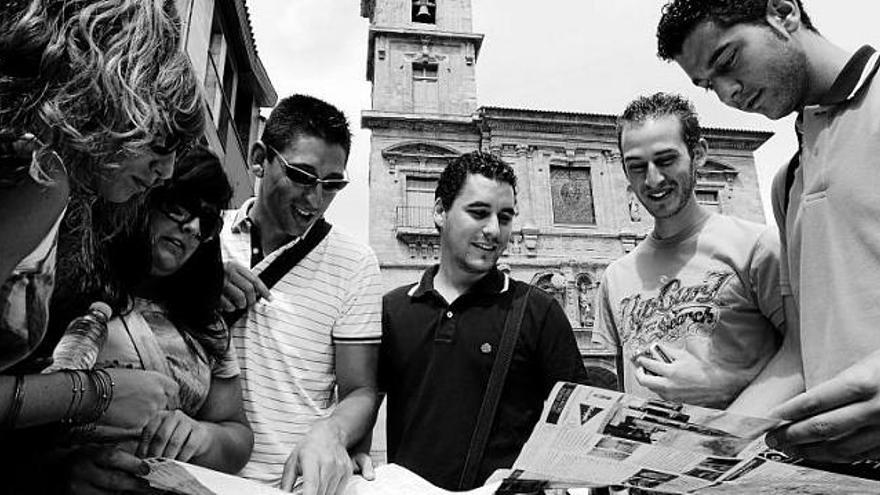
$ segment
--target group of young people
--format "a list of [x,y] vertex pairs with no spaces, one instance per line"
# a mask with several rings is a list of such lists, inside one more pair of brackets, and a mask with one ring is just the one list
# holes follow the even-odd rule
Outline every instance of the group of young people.
[[[556,381],[589,382],[567,316],[551,296],[512,278],[496,265],[507,246],[517,213],[517,179],[511,166],[492,154],[474,150],[451,161],[439,178],[433,216],[440,238],[440,261],[411,284],[382,295],[378,263],[371,249],[327,223],[322,215],[346,184],[351,135],[346,116],[327,102],[299,94],[281,100],[248,158],[260,184],[255,197],[230,211],[231,188],[216,155],[199,144],[205,114],[197,81],[180,46],[179,21],[171,0],[11,0],[0,13],[0,405],[4,486],[16,493],[135,493],[147,491],[148,456],[168,456],[289,489],[300,483],[306,495],[340,493],[354,471],[372,478],[371,433],[382,393],[387,397],[388,458],[446,489],[470,489],[513,462],[538,418],[545,398]],[[618,343],[622,389],[634,393],[790,420],[767,437],[771,446],[814,461],[847,462],[880,457],[880,337],[876,337],[880,235],[877,194],[880,85],[873,84],[880,57],[870,46],[849,54],[819,34],[798,0],[670,0],[658,25],[659,57],[677,63],[694,84],[714,91],[725,104],[776,119],[798,112],[799,151],[773,182],[773,204],[779,231],[705,210],[695,199],[696,173],[709,154],[694,107],[679,95],[659,93],[634,99],[618,119],[618,143],[629,188],[655,221],[653,230],[635,250],[606,268],[597,296],[594,334]],[[94,369],[41,372],[68,322],[100,299],[115,312]]]
[[[621,346],[625,389],[666,399],[727,408],[735,412],[786,419],[789,423],[767,435],[767,444],[806,461],[831,463],[823,467],[848,471],[847,462],[865,461],[874,466],[880,452],[878,376],[880,365],[876,301],[880,287],[874,275],[880,267],[880,226],[873,185],[879,177],[877,112],[880,83],[875,82],[880,55],[868,45],[850,54],[821,35],[798,0],[673,0],[664,7],[657,31],[659,58],[677,63],[694,85],[713,91],[727,106],[777,119],[796,113],[797,153],[775,176],[771,198],[779,232],[705,211],[696,203],[693,192],[695,170],[705,161],[707,150],[692,105],[675,95],[657,94],[632,101],[619,120],[618,133],[624,171],[635,194],[655,220],[654,230],[633,252],[607,267],[597,301],[596,328]],[[869,468],[858,473],[876,476]]]

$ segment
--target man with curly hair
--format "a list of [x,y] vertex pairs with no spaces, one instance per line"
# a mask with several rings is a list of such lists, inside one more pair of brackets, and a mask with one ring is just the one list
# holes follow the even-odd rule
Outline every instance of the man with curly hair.
[[677,62],[694,84],[714,91],[722,102],[737,109],[778,119],[797,112],[798,154],[776,175],[772,192],[774,212],[782,235],[782,286],[784,296],[792,301],[787,320],[799,319],[799,337],[789,344],[791,360],[802,373],[806,391],[774,409],[773,413],[793,422],[769,437],[770,442],[800,456],[823,461],[846,461],[880,457],[880,339],[879,284],[880,264],[880,193],[876,187],[880,180],[880,83],[876,77],[880,56],[870,45],[850,54],[818,33],[800,0],[674,0],[665,6],[658,28],[659,57]]
[[516,214],[516,178],[512,168],[496,156],[476,151],[453,160],[441,174],[436,191],[433,218],[440,235],[440,263],[427,269],[419,282],[390,291],[383,299],[382,338],[380,358],[380,389],[387,393],[388,461],[403,465],[438,486],[448,489],[469,489],[484,482],[495,469],[511,467],[541,413],[543,402],[556,381],[586,382],[586,374],[568,318],[553,297],[535,288],[528,298],[518,340],[502,392],[483,458],[475,461],[477,478],[468,484],[461,475],[511,302],[529,286],[497,270],[497,259],[506,250]]
[[654,228],[632,252],[610,264],[604,272],[596,300],[595,341],[615,342],[620,350],[623,390],[646,397],[724,408],[756,377],[775,353],[784,326],[782,300],[779,288],[779,242],[774,229],[733,217],[711,212],[698,204],[694,190],[697,171],[707,160],[708,148],[692,103],[677,94],[658,93],[632,100],[618,120],[618,141],[625,175],[635,196],[654,219]]

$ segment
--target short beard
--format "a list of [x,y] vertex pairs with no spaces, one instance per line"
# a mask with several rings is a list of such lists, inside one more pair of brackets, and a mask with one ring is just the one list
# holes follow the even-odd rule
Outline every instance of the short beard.
[[690,169],[690,176],[688,182],[684,184],[679,183],[681,190],[683,199],[674,210],[668,213],[660,215],[655,215],[647,205],[643,203],[643,205],[648,212],[656,219],[665,219],[673,217],[679,213],[694,200],[694,193],[696,182],[696,172],[695,159],[691,156]]

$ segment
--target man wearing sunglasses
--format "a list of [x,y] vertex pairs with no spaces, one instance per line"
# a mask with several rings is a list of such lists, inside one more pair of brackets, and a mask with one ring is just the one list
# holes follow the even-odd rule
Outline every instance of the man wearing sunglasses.
[[[221,237],[227,269],[224,300],[225,309],[249,307],[249,311],[232,325],[233,342],[241,362],[245,409],[255,434],[255,450],[240,475],[289,490],[300,480],[306,495],[341,493],[354,467],[349,452],[371,429],[376,401],[376,366],[381,330],[381,297],[378,263],[371,249],[333,228],[321,239],[316,233],[327,231],[322,217],[338,192],[347,185],[346,165],[351,137],[346,117],[336,108],[310,96],[295,95],[281,101],[268,118],[261,142],[254,144],[250,157],[255,174],[261,179],[258,194],[235,212],[228,212]],[[307,253],[268,290],[255,274],[282,266],[278,261],[291,252]],[[354,458],[362,465],[369,457],[362,453]]]

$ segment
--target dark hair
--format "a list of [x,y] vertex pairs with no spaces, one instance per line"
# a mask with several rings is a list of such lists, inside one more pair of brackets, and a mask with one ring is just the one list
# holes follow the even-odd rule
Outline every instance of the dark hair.
[[[219,235],[201,244],[181,268],[172,274],[161,279],[156,294],[160,296],[168,311],[170,320],[200,343],[213,358],[221,359],[229,344],[229,332],[217,313],[224,277]],[[205,146],[198,146],[185,154],[177,163],[172,180],[166,185],[155,190],[148,198],[149,210],[154,211],[159,201],[176,200],[178,204],[189,205],[197,198],[209,214],[221,214],[223,209],[227,208],[232,196],[232,190],[219,158]]]
[[465,183],[469,174],[477,174],[496,181],[509,184],[513,189],[515,197],[517,182],[516,176],[511,166],[495,155],[478,151],[474,151],[462,155],[454,159],[441,173],[435,193],[435,200],[439,198],[445,210],[449,209]]
[[302,136],[310,136],[322,139],[329,144],[341,145],[348,158],[351,146],[351,133],[348,121],[344,114],[334,106],[319,99],[306,95],[296,94],[283,99],[272,111],[266,123],[262,134],[261,141],[281,153],[295,139]]
[[[109,203],[100,200],[83,210],[93,217],[91,223],[101,232],[109,232],[110,218],[124,213],[130,225],[123,231],[116,231],[111,235],[99,234],[98,252],[87,266],[76,265],[69,259],[62,258],[60,253],[75,251],[82,241],[79,232],[66,231],[64,222],[59,233],[59,258],[55,288],[51,298],[49,329],[40,350],[41,355],[51,352],[70,320],[85,313],[90,303],[98,300],[108,303],[116,314],[126,314],[132,310],[131,297],[136,287],[149,276],[151,265],[151,245],[149,235],[149,205],[159,197],[171,194],[175,197],[187,198],[188,203],[201,201],[217,210],[227,207],[232,191],[218,158],[206,148],[198,146],[177,158],[173,177],[169,182],[150,191],[146,203],[131,211],[131,202],[124,204]],[[162,280],[160,294],[174,322],[197,328],[208,328],[222,288],[222,265],[218,240],[202,244],[183,267],[176,273]],[[198,338],[198,332],[189,333]]]
[[[164,305],[172,322],[200,343],[212,358],[220,359],[228,347],[229,333],[217,314],[224,276],[219,239],[215,236],[212,240],[202,243],[182,267],[172,274],[159,278],[149,296]],[[151,191],[147,198],[146,219],[163,201],[188,207],[199,205],[208,214],[219,213],[227,207],[232,196],[232,190],[218,157],[204,146],[199,145],[186,153],[177,161],[172,179],[166,184]],[[149,221],[145,220],[139,232],[130,236],[122,236],[112,245],[114,266],[132,289],[147,278],[152,264]],[[132,263],[133,257],[140,262]]]
[[[698,146],[702,135],[697,113],[689,100],[678,94],[659,92],[648,96],[641,96],[629,103],[617,121],[617,131],[618,145],[621,155],[623,154],[622,141],[622,135],[625,127],[634,124],[641,124],[650,119],[665,116],[675,116],[681,124],[682,139],[686,146],[691,157]],[[624,173],[626,173],[626,168],[624,163]]]
[[[662,16],[657,28],[658,50],[658,58],[669,61],[681,54],[685,40],[697,26],[706,21],[712,22],[722,28],[728,28],[737,24],[766,24],[767,8],[767,0],[671,0],[662,8]],[[794,0],[799,8],[802,25],[812,31],[819,33],[813,25],[800,0]]]

